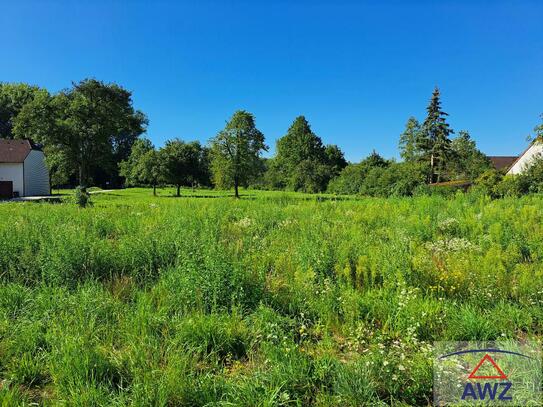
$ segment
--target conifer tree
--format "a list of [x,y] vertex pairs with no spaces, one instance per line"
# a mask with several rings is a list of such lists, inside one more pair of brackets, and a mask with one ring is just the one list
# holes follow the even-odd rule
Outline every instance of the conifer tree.
[[430,164],[429,177],[429,183],[439,182],[443,180],[447,160],[450,156],[451,146],[451,141],[449,137],[454,132],[446,121],[447,113],[441,110],[440,91],[436,86],[433,93],[427,110],[428,114],[422,126],[421,135],[418,140],[418,147],[423,153],[423,159]]

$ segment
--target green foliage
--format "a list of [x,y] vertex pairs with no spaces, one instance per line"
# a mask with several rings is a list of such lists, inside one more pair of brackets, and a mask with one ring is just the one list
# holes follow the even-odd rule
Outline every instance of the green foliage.
[[421,136],[418,140],[418,149],[422,152],[421,156],[430,166],[430,182],[438,182],[443,181],[448,160],[451,158],[451,141],[449,135],[455,132],[451,129],[446,121],[448,114],[441,110],[440,91],[436,86],[432,95],[429,106],[427,108],[427,116],[421,127]]
[[421,134],[421,126],[418,120],[414,117],[410,117],[407,122],[405,128],[404,132],[400,136],[399,145],[401,158],[406,161],[416,161],[419,159],[422,152],[419,150]]
[[90,195],[85,187],[78,186],[75,190],[74,193],[74,200],[76,204],[77,205],[82,208],[86,207],[91,203],[90,199]]
[[359,192],[363,195],[387,197],[388,196],[411,196],[418,187],[424,184],[426,180],[425,175],[426,166],[415,163],[393,163],[387,167],[375,167],[369,172]]
[[374,152],[359,164],[350,165],[343,170],[341,174],[330,183],[329,192],[340,194],[356,194],[372,196],[412,196],[418,188],[425,183],[427,171],[424,164],[413,162],[396,163],[387,161]]
[[543,142],[543,113],[542,115],[541,113],[540,118],[542,122],[534,128],[535,136],[535,140],[541,142]]
[[489,194],[490,196],[497,197],[519,197],[529,192],[530,184],[529,179],[525,176],[517,176],[507,175],[502,178],[500,182],[496,184]]
[[474,190],[485,194],[493,198],[512,197],[518,197],[530,193],[543,193],[543,158],[536,157],[529,167],[522,174],[514,175],[505,175],[495,170],[489,170],[484,173],[476,180]]
[[332,178],[338,176],[339,174],[348,164],[344,157],[344,155],[340,148],[336,145],[326,145],[325,150],[326,163],[330,168],[330,177]]
[[135,186],[149,184],[153,185],[148,181],[147,177],[142,177],[140,169],[144,160],[144,156],[151,151],[156,149],[150,140],[146,138],[139,138],[134,143],[132,147],[131,152],[127,159],[119,163],[119,174],[124,177],[126,186]]
[[330,192],[338,194],[358,194],[362,189],[366,178],[370,170],[378,167],[383,168],[391,164],[374,151],[372,154],[358,164],[351,164],[344,168],[340,175],[332,180],[329,185],[328,190]]
[[214,184],[221,188],[234,186],[235,192],[235,196],[239,197],[238,186],[246,186],[263,171],[260,155],[262,151],[267,151],[267,147],[264,142],[264,135],[256,128],[255,123],[254,116],[250,113],[241,110],[236,111],[223,130],[218,133],[216,137],[211,140],[211,168]]
[[347,164],[342,152],[336,145],[324,146],[320,137],[313,133],[309,124],[304,116],[299,116],[294,121],[284,136],[277,141],[277,152],[270,169],[269,177],[273,187],[285,188],[296,191],[309,192],[323,192],[327,187],[330,179],[338,175]]
[[543,157],[539,156],[534,158],[529,167],[524,173],[519,176],[520,182],[527,186],[528,191],[534,193],[543,193]]
[[492,165],[487,156],[482,153],[477,149],[476,144],[467,131],[460,131],[457,137],[452,140],[451,145],[451,157],[447,164],[447,171],[449,179],[470,180],[474,180],[487,170],[491,169]]
[[504,177],[502,173],[494,169],[489,169],[482,174],[476,179],[475,184],[475,190],[485,194],[492,197],[498,197],[499,195],[496,190],[498,184],[502,181]]
[[14,120],[13,134],[18,138],[30,138],[61,151],[64,162],[70,167],[70,173],[76,173],[79,185],[88,186],[92,181],[97,182],[116,179],[118,168],[118,163],[128,158],[133,144],[145,129],[147,120],[143,113],[135,110],[132,105],[131,93],[116,84],[108,84],[92,79],[87,79],[73,85],[71,89],[64,90],[53,96],[44,91],[39,91],[34,99],[24,105]]
[[178,139],[168,140],[165,145],[160,151],[159,155],[152,157],[148,155],[146,160],[144,160],[143,167],[149,169],[143,174],[149,174],[148,177],[155,173],[161,171],[157,168],[148,167],[154,162],[163,161],[163,175],[166,182],[177,186],[177,196],[180,196],[180,186],[194,186],[199,183],[205,184],[207,175],[207,152],[197,141],[186,143]]
[[0,138],[14,138],[13,131],[14,122],[17,116],[26,104],[30,103],[39,94],[47,93],[46,91],[34,86],[22,83],[0,83]]

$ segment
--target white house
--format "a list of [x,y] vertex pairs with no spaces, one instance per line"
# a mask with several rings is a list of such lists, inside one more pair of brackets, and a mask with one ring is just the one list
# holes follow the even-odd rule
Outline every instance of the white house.
[[530,167],[530,166],[536,158],[543,156],[543,143],[535,141],[511,164],[507,173],[509,175],[515,175],[520,174]]
[[0,139],[0,198],[4,199],[19,196],[32,196],[49,195],[50,191],[49,178],[48,170],[45,164],[45,157],[41,149],[29,140],[18,140]]

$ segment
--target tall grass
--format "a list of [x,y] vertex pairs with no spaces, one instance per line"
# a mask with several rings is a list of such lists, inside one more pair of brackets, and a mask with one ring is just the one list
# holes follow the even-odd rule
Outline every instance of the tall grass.
[[164,194],[154,199],[146,190],[127,190],[93,195],[94,206],[82,210],[72,204],[0,204],[0,246],[0,399],[3,404],[152,405],[423,405],[430,401],[432,382],[432,341],[540,337],[543,325],[543,197],[534,196],[493,201],[474,196],[342,200],[286,193],[251,192],[238,201],[213,191],[197,191],[177,199]]

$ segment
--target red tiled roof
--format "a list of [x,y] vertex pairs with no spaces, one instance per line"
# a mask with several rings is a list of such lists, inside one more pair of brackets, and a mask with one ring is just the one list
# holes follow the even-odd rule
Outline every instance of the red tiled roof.
[[32,143],[28,140],[20,140],[0,139],[0,163],[23,163],[27,156],[33,148]]
[[518,156],[490,156],[487,158],[489,158],[494,167],[498,170],[507,169],[511,167],[514,162],[518,159]]

